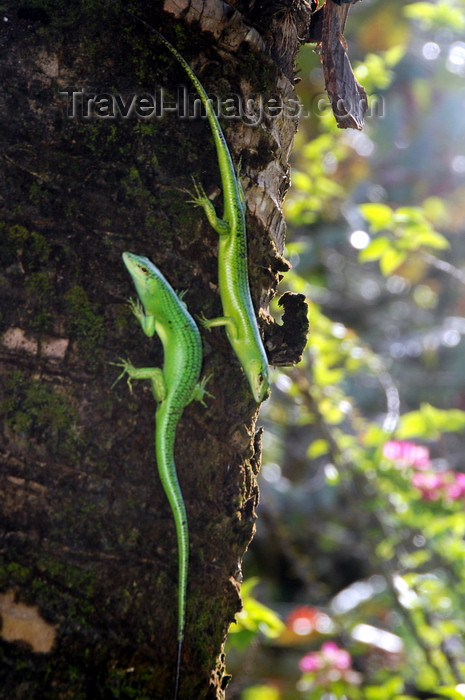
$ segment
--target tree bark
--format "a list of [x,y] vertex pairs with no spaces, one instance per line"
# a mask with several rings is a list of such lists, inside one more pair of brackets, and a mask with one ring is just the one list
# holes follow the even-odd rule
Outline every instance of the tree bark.
[[[120,257],[125,249],[151,258],[176,290],[187,290],[185,300],[192,314],[221,315],[217,286],[217,235],[184,193],[195,175],[221,212],[220,177],[208,122],[167,110],[182,96],[196,97],[188,78],[162,45],[115,1],[7,2],[0,27],[2,103],[0,122],[2,157],[0,201],[1,309],[0,558],[0,698],[171,698],[176,648],[177,588],[177,548],[173,518],[157,475],[154,454],[154,400],[147,382],[135,382],[132,395],[123,381],[112,387],[119,370],[110,363],[128,357],[137,366],[162,366],[161,342],[145,337],[125,303],[134,290]],[[305,15],[305,2],[269,3],[267,15],[254,3],[170,0],[159,4],[140,1],[130,7],[169,38],[195,70],[210,96],[232,97],[236,107],[254,97],[255,118],[223,119],[225,133],[235,164],[239,164],[247,202],[249,273],[252,294],[270,358],[295,359],[297,342],[269,319],[268,306],[286,264],[283,259],[284,225],[280,206],[288,184],[288,156],[297,122],[291,113],[260,114],[260,99],[294,100],[292,65]],[[193,403],[186,408],[178,428],[175,458],[191,531],[186,635],[182,663],[180,699],[224,698],[227,679],[222,648],[229,626],[240,607],[240,565],[254,529],[260,447],[256,405],[222,328],[203,332],[205,374],[213,372],[207,409]],[[160,98],[163,90],[166,111],[147,117],[147,100],[130,103],[131,95]]]

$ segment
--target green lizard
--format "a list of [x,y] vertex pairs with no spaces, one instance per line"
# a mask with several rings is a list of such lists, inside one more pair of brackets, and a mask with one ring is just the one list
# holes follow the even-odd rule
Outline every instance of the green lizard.
[[219,235],[218,262],[218,281],[224,316],[208,320],[202,317],[201,322],[204,327],[225,326],[228,339],[246,374],[255,400],[260,403],[269,393],[268,364],[266,353],[259,332],[250,292],[247,267],[247,249],[245,216],[246,210],[245,198],[241,184],[236,175],[230,153],[220,124],[205,90],[190,66],[169,41],[143,19],[132,15],[151,29],[181,65],[194,85],[206,112],[216,149],[223,191],[223,218],[218,217],[212,203],[199,185],[195,185],[195,192],[192,196],[191,202],[203,208],[209,222]]
[[158,473],[172,510],[176,527],[178,550],[178,646],[174,699],[177,698],[179,682],[182,646],[184,635],[189,544],[186,512],[175,468],[174,449],[176,427],[185,407],[195,398],[205,405],[203,399],[204,395],[212,396],[204,389],[209,377],[198,383],[202,360],[202,348],[199,330],[184,304],[154,264],[145,257],[124,252],[123,260],[134,282],[139,298],[136,302],[130,300],[131,308],[146,335],[151,338],[156,332],[163,344],[164,360],[163,369],[151,367],[135,368],[127,359],[117,363],[123,369],[116,382],[126,374],[129,388],[133,379],[147,379],[151,381],[153,394],[158,404],[156,412],[155,448]]

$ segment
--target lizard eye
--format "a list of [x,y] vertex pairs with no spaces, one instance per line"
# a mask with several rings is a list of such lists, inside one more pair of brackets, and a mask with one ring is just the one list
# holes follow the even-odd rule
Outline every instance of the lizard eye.
[[140,267],[141,271],[145,274],[149,274],[147,273],[149,272],[147,267],[146,266],[142,266]]

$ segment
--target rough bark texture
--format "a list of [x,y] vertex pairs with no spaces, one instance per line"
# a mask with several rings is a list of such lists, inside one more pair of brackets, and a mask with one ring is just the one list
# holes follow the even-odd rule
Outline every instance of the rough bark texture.
[[[221,209],[219,172],[210,132],[205,120],[180,119],[174,114],[152,119],[67,116],[65,90],[124,95],[154,93],[160,86],[174,98],[180,84],[194,95],[186,77],[165,49],[114,0],[35,0],[5,3],[0,30],[0,135],[2,152],[0,182],[1,327],[0,538],[0,698],[15,698],[169,698],[172,689],[176,638],[177,547],[172,516],[156,472],[153,446],[155,405],[147,382],[135,382],[132,396],[124,382],[111,388],[119,370],[109,363],[128,356],[136,366],[162,366],[161,344],[144,336],[125,303],[134,290],[120,257],[124,249],[149,256],[177,290],[187,289],[185,299],[193,314],[220,315],[217,287],[217,236],[184,193],[194,174]],[[227,683],[222,647],[229,624],[240,607],[240,562],[253,534],[260,449],[255,426],[257,408],[222,328],[203,333],[205,373],[215,373],[208,388],[215,396],[204,410],[199,404],[188,406],[178,429],[176,462],[191,529],[187,620],[180,699],[224,698]],[[279,26],[275,14],[253,29],[257,3],[196,2],[168,0],[163,4],[139,1],[130,6],[170,38],[193,67],[210,95],[294,99],[291,68],[305,2],[280,4],[286,20]],[[240,161],[248,208],[249,278],[268,348],[283,360],[282,344],[286,344],[292,361],[295,343],[266,317],[283,263],[284,227],[280,205],[289,181],[287,159],[297,122],[283,116],[252,127],[239,120],[224,120],[226,137],[236,163]]]

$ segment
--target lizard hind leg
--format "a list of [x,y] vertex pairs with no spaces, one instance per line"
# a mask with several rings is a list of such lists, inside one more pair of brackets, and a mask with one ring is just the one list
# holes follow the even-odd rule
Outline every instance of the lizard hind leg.
[[202,312],[198,317],[199,322],[203,328],[210,330],[211,328],[224,326],[231,335],[232,337],[237,338],[237,328],[235,320],[230,316],[222,316],[211,319],[207,319]]
[[110,363],[116,366],[122,367],[122,371],[112,386],[113,386],[125,375],[127,375],[127,382],[130,389],[132,392],[132,380],[137,379],[147,379],[151,381],[152,389],[155,398],[158,403],[160,403],[166,398],[166,385],[162,369],[154,367],[149,367],[135,368],[130,361],[121,359],[121,361],[117,363]]
[[208,382],[212,377],[212,372],[202,378],[195,386],[193,391],[191,401],[198,400],[205,408],[207,405],[204,400],[204,396],[214,399],[216,397],[205,389]]

